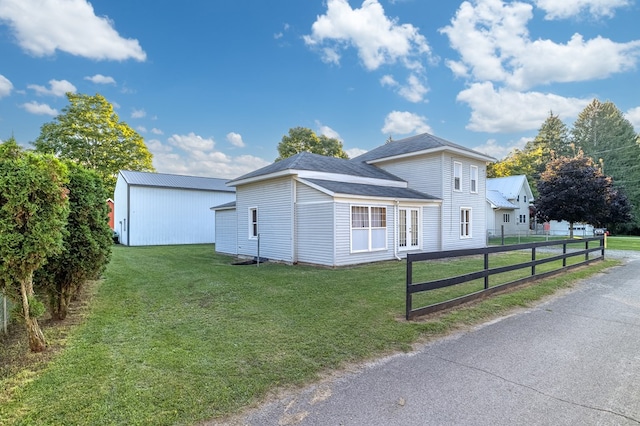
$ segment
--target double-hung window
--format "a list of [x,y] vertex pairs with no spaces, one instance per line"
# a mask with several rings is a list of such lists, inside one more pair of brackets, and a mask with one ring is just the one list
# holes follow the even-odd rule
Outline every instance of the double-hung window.
[[258,221],[258,211],[257,207],[249,208],[248,222],[249,232],[249,239],[257,239],[259,234]]
[[387,244],[386,239],[387,230],[386,219],[386,207],[362,206],[351,206],[351,246],[352,252],[373,251],[386,249]]
[[464,208],[464,207],[460,209],[460,238],[472,238],[471,219],[471,212],[472,212],[471,208]]
[[470,192],[473,193],[477,193],[478,191],[478,167],[471,164],[470,169]]
[[504,213],[503,216],[503,222],[505,223],[509,223],[510,221],[510,214],[508,213]]
[[454,162],[453,179],[454,192],[455,191],[461,191],[462,189],[462,163],[458,162]]

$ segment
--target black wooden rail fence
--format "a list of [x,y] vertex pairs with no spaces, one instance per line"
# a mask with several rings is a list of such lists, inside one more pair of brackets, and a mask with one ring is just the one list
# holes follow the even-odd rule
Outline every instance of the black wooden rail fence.
[[[549,276],[596,261],[604,260],[605,250],[604,237],[600,236],[591,238],[559,240],[503,246],[493,246],[484,248],[456,250],[440,252],[407,254],[406,281],[406,320],[413,318],[453,307],[474,300],[526,283]],[[484,268],[478,271],[459,276],[418,283],[413,283],[413,264],[417,262],[472,256],[484,255]],[[413,308],[413,294],[433,290],[484,278],[484,289],[453,299],[417,308]],[[490,255],[505,252],[531,250],[531,261],[500,267],[490,268]],[[490,286],[489,276],[526,268],[531,268],[531,274],[524,278],[498,285]],[[542,273],[536,273],[536,265],[562,260],[562,267]],[[536,250],[543,247],[561,253],[543,258],[536,258]],[[585,256],[583,261],[567,266],[567,259],[576,256]],[[589,248],[590,241],[600,241],[598,246]],[[590,258],[589,253],[599,252],[598,256]],[[581,245],[584,249],[574,248]]]

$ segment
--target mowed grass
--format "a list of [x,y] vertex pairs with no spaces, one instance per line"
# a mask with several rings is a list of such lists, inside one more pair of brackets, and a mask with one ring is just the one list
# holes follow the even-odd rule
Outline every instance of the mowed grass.
[[607,240],[607,248],[614,250],[625,250],[640,251],[640,237],[634,236],[608,236],[606,242]]
[[[96,293],[87,319],[70,334],[65,348],[41,373],[24,375],[23,381],[10,378],[14,387],[6,387],[7,378],[0,378],[0,424],[146,424],[150,425],[193,424],[209,419],[221,419],[262,401],[274,390],[302,385],[336,369],[394,352],[411,350],[413,344],[504,313],[517,306],[525,306],[577,280],[618,263],[608,261],[418,322],[404,322],[405,262],[388,262],[334,269],[266,263],[259,266],[231,266],[232,258],[215,254],[211,245],[131,248],[115,246],[111,263]],[[467,261],[459,260],[433,265],[428,273],[432,277],[458,275],[470,267]]]

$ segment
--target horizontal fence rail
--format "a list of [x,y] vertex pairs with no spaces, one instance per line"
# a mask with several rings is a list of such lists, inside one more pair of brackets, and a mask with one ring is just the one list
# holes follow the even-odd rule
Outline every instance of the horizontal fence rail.
[[[494,246],[476,249],[468,249],[436,252],[407,254],[406,263],[406,319],[410,320],[422,315],[433,313],[488,296],[495,293],[523,284],[597,261],[604,260],[605,252],[604,237],[600,236],[591,238],[559,240],[503,246]],[[467,257],[484,256],[484,267],[480,270],[462,275],[423,282],[413,283],[413,268],[415,263],[420,262]],[[466,295],[416,308],[413,307],[413,296],[418,293],[430,291],[473,281],[484,279],[484,289]],[[530,261],[510,265],[490,268],[490,256],[501,253],[530,251]],[[530,267],[530,275],[513,281],[491,286],[490,277],[497,274],[524,269]],[[541,273],[536,273],[536,266],[562,260],[562,267]],[[584,256],[584,260],[567,266],[567,259],[577,256]],[[546,254],[554,253],[546,257],[537,257],[537,249]],[[595,241],[600,243],[595,247],[589,247],[589,243]],[[593,253],[599,253],[594,257],[589,257]],[[580,249],[579,244],[585,248]]]

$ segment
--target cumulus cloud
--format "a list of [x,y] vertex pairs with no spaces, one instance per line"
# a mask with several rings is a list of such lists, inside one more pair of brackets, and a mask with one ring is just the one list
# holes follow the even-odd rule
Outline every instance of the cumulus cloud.
[[231,143],[233,146],[241,148],[245,146],[245,144],[242,139],[242,137],[239,133],[231,132],[226,135],[226,137],[227,141]]
[[55,116],[59,113],[57,110],[44,103],[32,102],[22,104],[22,107],[28,112],[32,114],[39,115],[44,115]]
[[625,118],[631,122],[631,123],[634,127],[636,131],[636,132],[640,132],[640,107],[636,107],[631,109],[625,114]]
[[395,134],[403,135],[413,133],[417,134],[424,133],[433,133],[431,127],[425,122],[427,121],[426,117],[409,112],[393,111],[387,115],[385,119],[385,124],[381,130],[383,134],[391,135]]
[[48,95],[57,97],[61,97],[69,92],[74,93],[78,90],[73,84],[66,80],[57,80],[53,79],[49,81],[49,88],[39,85],[31,84],[26,87],[33,90],[39,95]]
[[144,118],[146,115],[146,111],[143,109],[136,109],[134,108],[131,114],[131,118],[136,119]]
[[550,20],[570,18],[585,12],[597,18],[602,17],[613,17],[615,13],[615,9],[619,8],[626,7],[632,4],[631,0],[539,0],[535,0],[536,6],[544,10],[546,13],[545,19]]
[[516,149],[520,150],[524,148],[527,142],[531,140],[531,138],[521,138],[517,140],[512,142],[505,145],[499,145],[495,139],[491,139],[487,140],[485,144],[474,147],[472,149],[490,156],[496,158],[498,161],[503,159]]
[[101,74],[97,74],[93,76],[87,76],[83,79],[93,82],[95,84],[110,84],[115,85],[116,83],[115,79],[113,77],[109,76],[105,76]]
[[553,94],[548,94],[537,92],[519,92],[507,89],[496,89],[490,81],[482,83],[475,83],[458,94],[457,100],[468,104],[472,110],[471,118],[467,128],[474,131],[495,133],[506,132],[517,132],[539,128],[548,116],[550,110],[564,119],[577,116],[592,99],[567,98]]
[[342,142],[343,140],[338,132],[330,127],[321,123],[320,121],[316,120],[316,124],[318,127],[318,133],[327,137],[330,138],[336,139]]
[[13,89],[13,85],[10,80],[7,79],[7,78],[0,74],[0,98],[5,97],[9,95]]
[[215,140],[208,138],[204,138],[192,132],[187,135],[173,135],[164,143],[157,139],[147,140],[147,146],[153,155],[154,166],[158,172],[232,179],[271,163],[253,155],[245,155],[233,157],[215,150]]
[[154,128],[151,129],[151,133],[155,134],[156,135],[163,135],[164,133],[163,131],[159,129],[154,127]]
[[120,37],[109,18],[96,16],[92,6],[87,0],[42,0],[37,2],[20,0],[1,0],[0,5],[0,21],[6,22],[11,28],[20,47],[28,53],[38,57],[52,55],[58,50],[77,56],[98,60],[121,60],[134,59],[140,61],[146,61],[146,55],[137,40]]
[[345,151],[349,158],[354,158],[367,152],[368,151],[363,149],[357,148],[354,148],[345,150]]
[[327,0],[327,13],[319,16],[313,24],[311,34],[303,37],[305,42],[309,47],[320,48],[324,61],[338,64],[340,57],[340,52],[349,47],[355,47],[362,62],[367,69],[374,70],[385,64],[395,63],[400,61],[410,68],[420,68],[421,59],[430,54],[431,50],[424,36],[420,34],[418,29],[410,24],[400,24],[396,21],[387,17],[383,8],[377,0],[367,0],[363,1],[361,8],[352,9],[347,0]]
[[410,102],[417,103],[423,101],[425,96],[429,90],[423,83],[420,77],[415,74],[411,74],[404,85],[398,82],[390,75],[383,76],[380,81],[382,86],[387,86],[391,87],[402,97]]
[[515,90],[526,90],[535,86],[557,82],[574,82],[605,78],[614,74],[634,69],[640,58],[640,39],[620,44],[600,36],[586,41],[581,34],[575,34],[565,44],[546,39],[531,40],[527,25],[533,17],[533,8],[529,3],[517,2],[506,3],[498,0],[476,0],[462,3],[451,24],[439,30],[448,36],[451,46],[460,53],[460,61],[448,60],[447,65],[458,76],[471,77],[477,81],[489,81],[502,83]]

